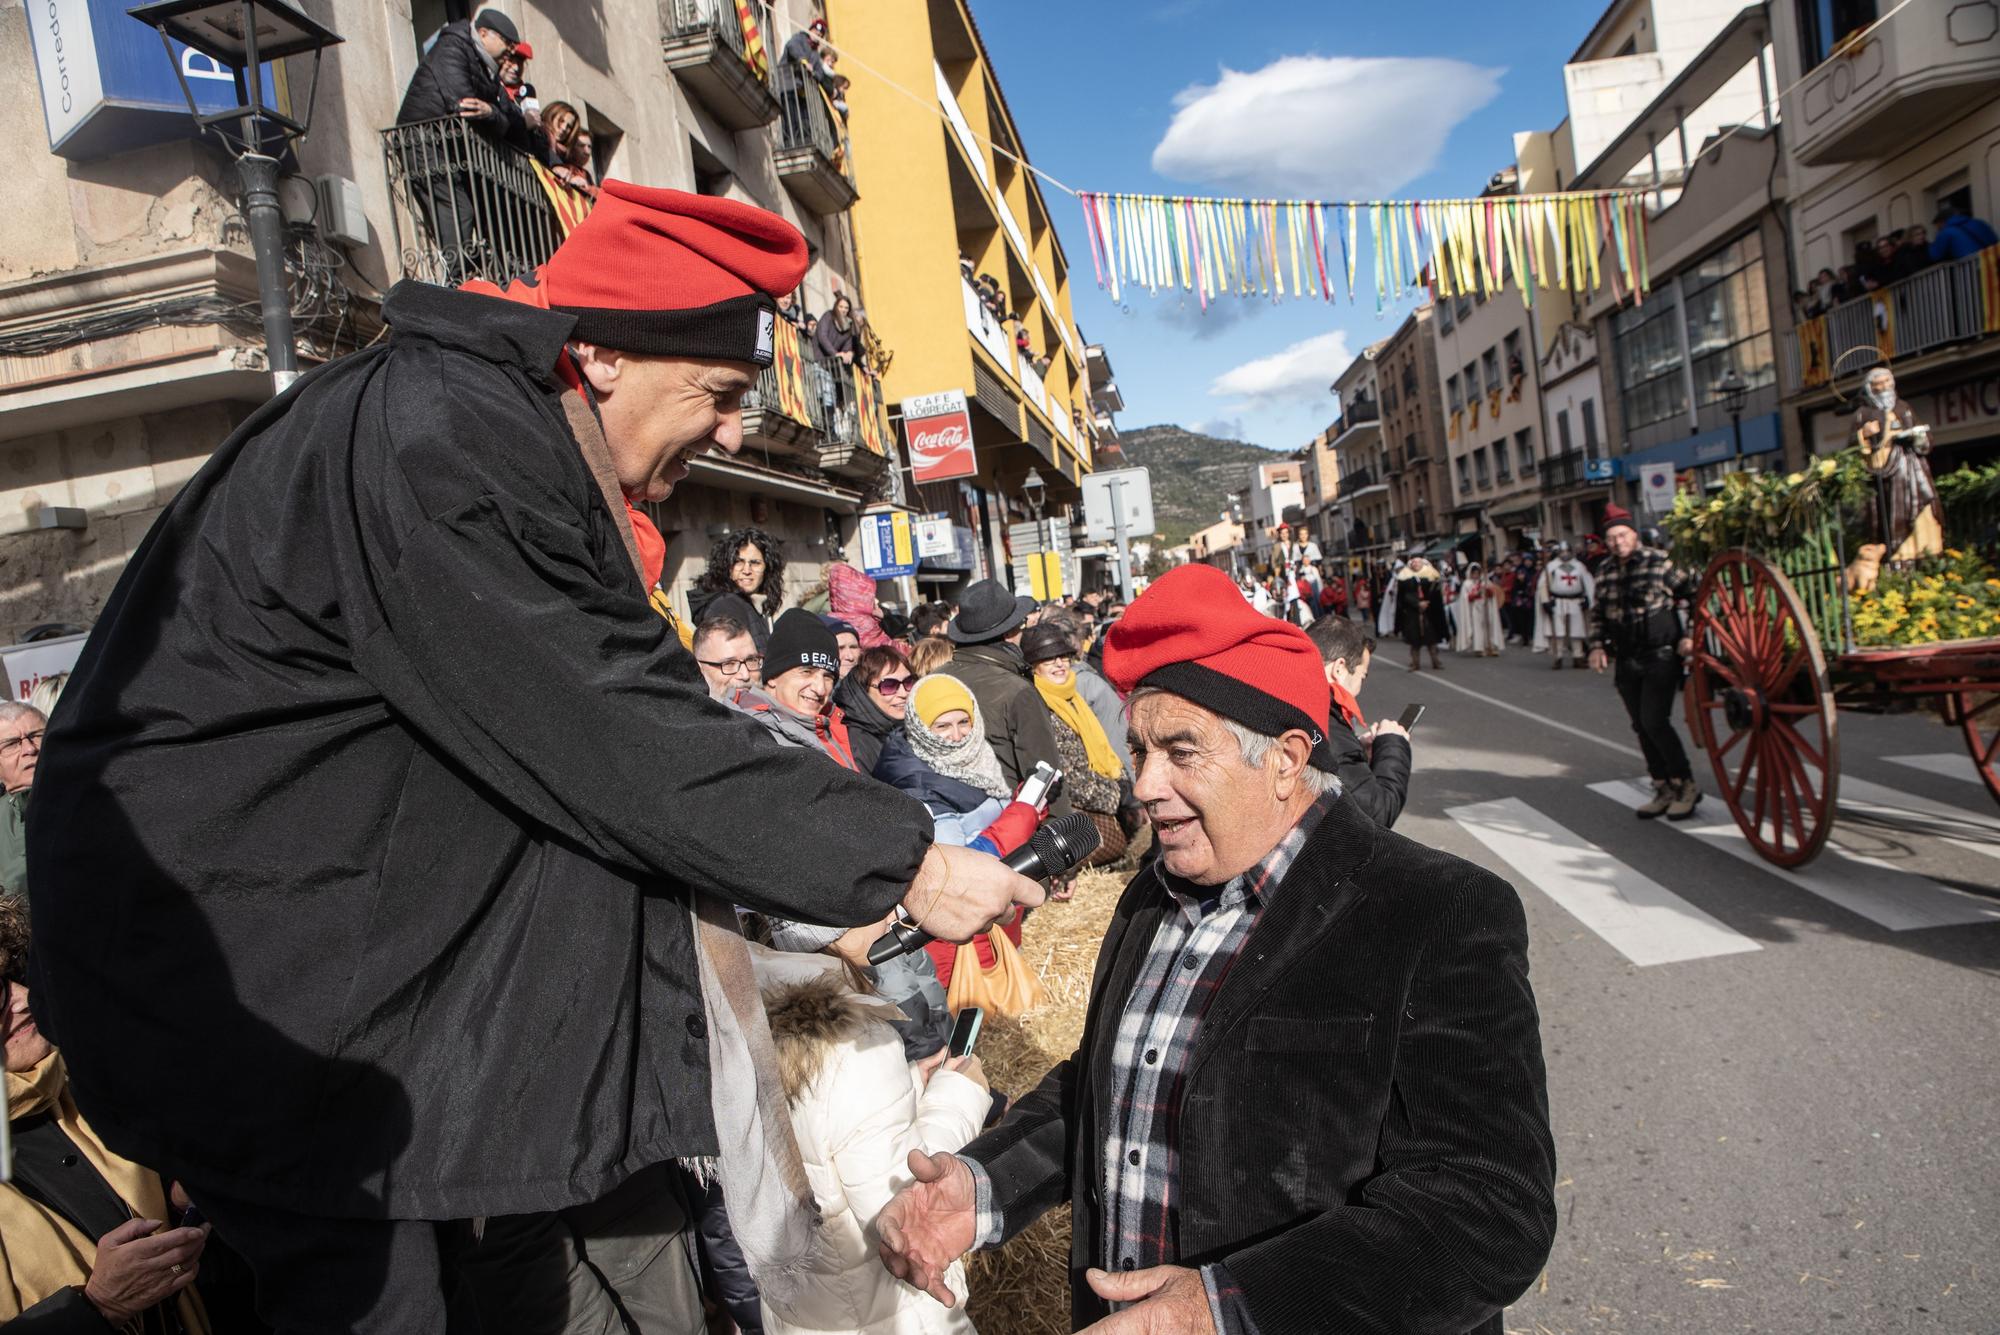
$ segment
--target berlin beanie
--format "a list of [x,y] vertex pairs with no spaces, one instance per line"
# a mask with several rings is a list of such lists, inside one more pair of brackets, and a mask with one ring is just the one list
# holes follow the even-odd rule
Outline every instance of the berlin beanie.
[[823,669],[837,675],[839,670],[838,643],[834,633],[814,614],[799,608],[791,608],[782,613],[773,627],[766,647],[762,672],[762,682],[769,683],[785,672],[800,667]]

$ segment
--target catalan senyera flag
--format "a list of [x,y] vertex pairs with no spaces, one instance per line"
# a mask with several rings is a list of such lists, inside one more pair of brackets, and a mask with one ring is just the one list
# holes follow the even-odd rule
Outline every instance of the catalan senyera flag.
[[548,167],[538,159],[530,158],[530,163],[556,214],[562,235],[566,238],[578,223],[590,214],[593,202],[589,196],[570,188],[554,178]]
[[1983,301],[1983,314],[1982,329],[1986,334],[2000,333],[2000,247],[1989,247],[1979,252],[1981,289]]
[[852,371],[860,439],[865,447],[879,456],[887,457],[886,422],[882,412],[879,393],[875,377],[862,368],[856,366]]
[[775,323],[774,352],[772,370],[777,384],[779,397],[778,411],[802,424],[811,424],[812,419],[807,392],[805,370],[799,342],[799,330],[787,321],[780,320]]
[[1811,388],[1828,384],[1831,373],[1831,362],[1826,316],[1819,315],[1802,322],[1797,329],[1802,387]]
[[770,70],[769,56],[751,0],[733,0],[743,40],[744,58],[751,71],[760,79],[768,79]]

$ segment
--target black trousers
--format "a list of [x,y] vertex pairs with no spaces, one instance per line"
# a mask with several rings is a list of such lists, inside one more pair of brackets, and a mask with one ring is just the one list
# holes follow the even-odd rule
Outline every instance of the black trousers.
[[1617,659],[1614,680],[1644,754],[1650,777],[1656,780],[1692,779],[1690,761],[1673,723],[1674,705],[1683,680],[1680,656],[1670,647]]
[[423,1221],[339,1219],[311,1216],[235,1200],[191,1183],[188,1193],[225,1241],[247,1261],[256,1277],[258,1315],[279,1335],[379,1335],[445,1331],[446,1317],[436,1224]]

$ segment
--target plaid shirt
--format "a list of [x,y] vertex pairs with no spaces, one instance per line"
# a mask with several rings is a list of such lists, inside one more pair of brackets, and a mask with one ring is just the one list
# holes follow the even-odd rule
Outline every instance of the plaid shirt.
[[[1112,1054],[1111,1102],[1105,1113],[1101,1166],[1104,1206],[1099,1251],[1106,1269],[1140,1269],[1177,1262],[1178,1125],[1182,1082],[1192,1058],[1201,1019],[1303,844],[1341,793],[1337,784],[1318,799],[1259,864],[1220,887],[1197,887],[1169,880],[1167,889],[1179,911],[1163,917],[1122,1011]],[[1215,1329],[1223,1335],[1255,1335],[1241,1290],[1222,1264],[1201,1267]],[[980,1246],[998,1242],[1003,1223],[991,1206],[990,1183],[982,1167],[967,1159],[975,1178]]]
[[[1657,613],[1672,613],[1679,603],[1692,603],[1699,588],[1700,573],[1679,568],[1663,550],[1642,546],[1624,561],[1608,556],[1596,572],[1593,641],[1614,657],[1671,645],[1681,632],[1676,618],[1674,635],[1660,644],[1657,635],[1647,636],[1647,623]],[[1664,618],[1659,618],[1660,629],[1664,629]]]

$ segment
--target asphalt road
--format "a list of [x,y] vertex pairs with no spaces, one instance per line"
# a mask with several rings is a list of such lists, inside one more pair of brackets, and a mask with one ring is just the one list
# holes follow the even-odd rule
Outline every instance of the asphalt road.
[[1832,846],[1800,875],[1764,867],[1734,837],[1703,754],[1693,758],[1708,799],[1687,826],[1635,820],[1619,784],[1644,772],[1609,677],[1551,669],[1547,658],[1513,648],[1498,661],[1445,657],[1446,671],[1410,676],[1390,644],[1360,696],[1369,718],[1393,717],[1411,700],[1429,706],[1417,733],[1411,799],[1398,831],[1487,865],[1515,884],[1526,906],[1559,1163],[1560,1232],[1544,1278],[1508,1312],[1507,1329],[1534,1335],[1604,1332],[2000,1332],[2000,811],[1970,776],[1958,734],[1930,717],[1841,715],[1842,780],[1867,804],[1843,813]]

